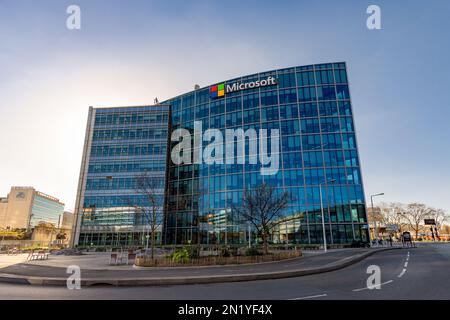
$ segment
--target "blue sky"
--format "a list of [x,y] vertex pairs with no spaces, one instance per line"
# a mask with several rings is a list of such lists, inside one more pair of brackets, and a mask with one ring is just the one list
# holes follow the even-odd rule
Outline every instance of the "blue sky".
[[[450,41],[448,35],[450,28],[450,1],[233,1],[74,1],[0,1],[0,195],[6,195],[11,185],[29,185],[60,198],[70,210],[74,207],[88,107],[150,104],[156,96],[161,100],[192,90],[195,84],[206,85],[238,76],[281,67],[338,61],[347,61],[366,195],[385,191],[382,201],[421,202],[450,211],[450,127],[447,122],[450,115]],[[381,6],[382,30],[367,30],[366,25],[366,9],[371,3]],[[66,29],[66,7],[75,3],[81,7],[81,30],[75,31]]]

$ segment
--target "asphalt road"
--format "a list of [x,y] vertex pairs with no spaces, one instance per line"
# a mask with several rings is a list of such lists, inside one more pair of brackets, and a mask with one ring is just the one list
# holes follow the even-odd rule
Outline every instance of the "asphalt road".
[[[450,299],[450,244],[436,244],[422,244],[417,248],[389,251],[378,253],[352,266],[336,271],[322,274],[286,279],[231,283],[156,287],[91,287],[78,290],[70,290],[60,287],[47,287],[29,286],[0,283],[0,299],[173,299],[185,300],[199,299],[206,300],[223,299],[254,300],[277,299],[289,300],[318,299],[348,299],[352,300],[367,299]],[[368,277],[367,268],[374,265],[381,269],[381,284],[380,289],[367,289],[367,282]]]

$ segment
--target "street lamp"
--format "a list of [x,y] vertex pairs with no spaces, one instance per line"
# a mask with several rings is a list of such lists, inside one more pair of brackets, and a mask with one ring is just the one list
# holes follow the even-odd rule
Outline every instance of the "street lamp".
[[325,181],[319,184],[320,201],[321,207],[321,214],[322,222],[323,236],[324,252],[327,252],[326,231],[325,233],[324,211],[323,207],[322,190],[322,185],[325,184],[329,183],[331,184],[335,182],[337,180],[335,179],[330,179],[332,180]]
[[[372,214],[374,218],[374,236],[376,240],[378,238],[377,227],[376,219],[375,218],[374,213],[373,198],[375,197],[384,195],[384,193],[380,193],[369,196],[371,197],[371,204]],[[369,229],[369,233],[370,235],[370,231]]]

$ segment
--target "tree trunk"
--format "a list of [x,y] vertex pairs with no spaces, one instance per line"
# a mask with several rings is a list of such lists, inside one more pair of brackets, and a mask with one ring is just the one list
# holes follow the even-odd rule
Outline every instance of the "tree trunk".
[[264,254],[267,255],[268,253],[268,247],[267,234],[264,232],[262,236],[263,236],[263,246]]
[[154,257],[155,241],[156,235],[156,230],[155,225],[154,223],[152,230],[152,236],[151,240],[152,238],[151,249],[151,258],[153,261]]
[[151,228],[152,230],[152,234],[151,241],[152,239],[151,248],[151,258],[153,261],[154,257],[155,241],[157,225],[156,216],[155,205],[157,204],[153,203],[152,214],[152,224]]
[[152,234],[151,252],[151,257],[152,261],[154,259],[154,255],[155,241],[155,231],[153,231]]

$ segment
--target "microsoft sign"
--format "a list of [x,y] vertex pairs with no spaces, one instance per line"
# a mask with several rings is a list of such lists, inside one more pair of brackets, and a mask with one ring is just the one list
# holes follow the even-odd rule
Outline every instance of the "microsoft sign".
[[275,78],[270,75],[267,79],[259,80],[243,83],[235,83],[226,85],[223,83],[211,86],[210,91],[210,97],[215,98],[224,97],[226,93],[229,93],[239,91],[256,88],[277,85],[277,82]]

